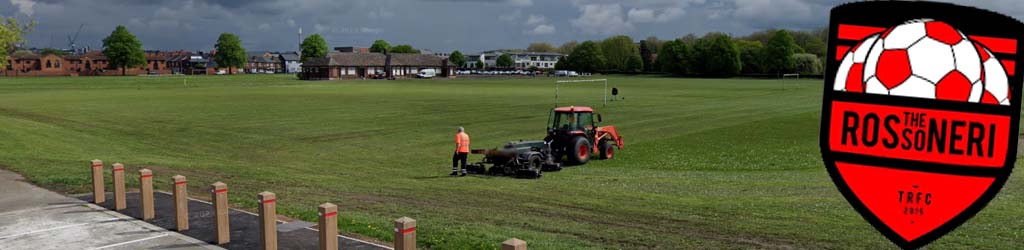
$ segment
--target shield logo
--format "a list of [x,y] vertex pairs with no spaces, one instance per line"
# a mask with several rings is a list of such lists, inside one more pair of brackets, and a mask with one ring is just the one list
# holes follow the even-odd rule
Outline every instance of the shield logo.
[[1016,156],[1022,79],[1020,66],[1024,24],[1007,16],[976,8],[929,2],[875,1],[841,5],[832,9],[831,14],[821,127],[820,146],[826,167],[839,191],[864,218],[892,242],[903,248],[916,248],[926,245],[951,231],[979,212],[1001,189],[1011,172]]

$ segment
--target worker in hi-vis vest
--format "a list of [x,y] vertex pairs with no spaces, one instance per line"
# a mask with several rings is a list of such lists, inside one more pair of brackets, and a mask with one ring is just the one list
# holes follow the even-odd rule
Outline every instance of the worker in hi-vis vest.
[[466,165],[467,158],[470,151],[469,147],[470,143],[470,137],[465,132],[463,127],[459,127],[458,132],[455,136],[456,149],[453,156],[453,172],[449,175],[454,176],[458,175],[460,166],[461,168],[461,175],[464,176],[467,174]]

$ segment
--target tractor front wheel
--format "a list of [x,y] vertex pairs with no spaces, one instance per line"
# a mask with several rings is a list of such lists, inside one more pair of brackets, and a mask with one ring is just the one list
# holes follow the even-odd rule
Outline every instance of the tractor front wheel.
[[573,139],[568,150],[567,159],[571,165],[583,165],[589,160],[590,156],[591,145],[584,137],[578,136]]
[[615,147],[608,141],[604,141],[600,144],[599,148],[600,152],[600,159],[604,160],[611,159],[615,156],[614,155]]

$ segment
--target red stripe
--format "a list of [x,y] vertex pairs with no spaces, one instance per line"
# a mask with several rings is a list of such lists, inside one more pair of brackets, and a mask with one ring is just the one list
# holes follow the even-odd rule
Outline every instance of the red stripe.
[[226,189],[223,189],[215,190],[214,193],[225,193],[229,190],[225,188]]
[[276,199],[268,199],[270,200],[265,200],[261,202],[264,204],[268,204],[275,203],[276,201]]
[[843,40],[854,40],[858,41],[868,37],[869,36],[883,31],[886,29],[877,27],[843,24],[839,24],[837,38]]
[[1003,38],[980,36],[969,36],[969,38],[980,43],[986,47],[990,50],[995,53],[1016,54],[1017,50],[1017,42],[1015,39]]
[[331,212],[326,214],[325,213],[324,217],[327,218],[335,217],[337,214],[337,212]]
[[116,168],[112,170],[115,172],[120,172],[125,170],[122,168]]
[[149,178],[153,176],[150,174],[148,175],[142,175],[141,178]]
[[1015,61],[1013,60],[1006,59],[1000,61],[1005,69],[1008,76],[1014,76],[1015,74]]
[[186,184],[187,181],[182,181],[180,182],[176,182],[173,184],[178,185]]
[[836,50],[836,56],[835,60],[837,61],[841,61],[847,52],[850,50],[851,46],[837,45]]
[[416,228],[414,227],[406,229],[405,229],[401,231],[400,230],[400,234],[406,234],[410,233],[415,232]]

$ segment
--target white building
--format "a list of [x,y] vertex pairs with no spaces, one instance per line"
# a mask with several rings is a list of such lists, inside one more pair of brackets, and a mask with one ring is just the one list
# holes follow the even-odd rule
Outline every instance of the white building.
[[531,67],[536,67],[539,69],[553,69],[558,61],[564,55],[559,53],[539,52],[522,52],[512,51],[496,50],[494,51],[485,51],[478,54],[474,54],[466,55],[467,67],[472,68],[476,68],[476,61],[483,61],[488,68],[496,67],[496,61],[498,57],[504,54],[510,55],[514,63],[514,69],[527,69]]

